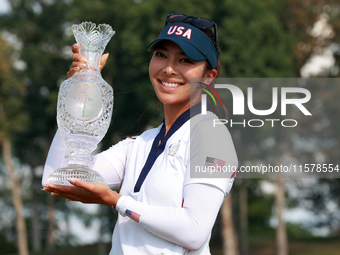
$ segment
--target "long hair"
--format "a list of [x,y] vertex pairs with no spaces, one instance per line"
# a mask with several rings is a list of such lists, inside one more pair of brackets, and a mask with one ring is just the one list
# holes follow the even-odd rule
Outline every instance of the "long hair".
[[[220,119],[227,119],[228,117],[228,112],[226,108],[223,104],[221,105],[215,105],[212,98],[208,96],[208,104],[210,104],[212,112],[216,114]],[[218,46],[218,41],[216,41],[215,34],[212,30],[211,28],[204,28],[206,29],[199,28],[200,30],[206,34],[213,43],[217,52],[219,56],[220,55],[219,44]],[[217,70],[217,75],[216,77],[209,85],[214,88],[217,81],[220,76],[221,71],[221,67],[220,60],[218,60],[217,64],[215,69]],[[207,64],[205,72],[205,74],[207,70],[212,70],[215,68],[212,68],[212,67],[208,61],[206,61]],[[184,23],[188,23],[190,22],[186,22]],[[202,91],[202,93],[206,93],[204,92]],[[216,33],[217,35],[217,30]]]

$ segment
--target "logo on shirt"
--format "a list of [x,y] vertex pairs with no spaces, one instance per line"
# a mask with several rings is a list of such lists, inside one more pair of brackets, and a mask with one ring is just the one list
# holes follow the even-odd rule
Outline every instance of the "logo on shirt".
[[210,157],[206,157],[205,167],[209,167],[220,168],[224,166],[225,166],[225,161],[215,158]]
[[140,214],[137,213],[133,211],[127,209],[125,213],[125,214],[133,220],[137,222],[138,223],[139,223],[141,215],[140,217]]
[[173,156],[175,155],[178,149],[180,144],[180,140],[177,141],[179,142],[170,145],[168,149],[168,155]]

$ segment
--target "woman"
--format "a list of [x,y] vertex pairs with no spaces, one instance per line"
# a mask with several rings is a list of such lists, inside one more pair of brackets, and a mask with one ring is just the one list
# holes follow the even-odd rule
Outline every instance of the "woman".
[[[88,183],[75,179],[68,180],[75,186],[62,186],[46,184],[47,176],[55,169],[62,166],[62,158],[65,147],[58,133],[53,141],[45,167],[43,179],[44,190],[55,196],[61,196],[73,201],[110,205],[120,213],[113,234],[111,255],[128,254],[210,254],[209,247],[210,233],[221,205],[230,190],[236,174],[226,173],[223,178],[191,178],[197,166],[206,166],[211,164],[237,167],[237,159],[233,144],[228,131],[224,125],[218,125],[212,130],[211,122],[217,116],[210,112],[204,116],[194,109],[199,109],[200,93],[190,101],[190,79],[197,78],[215,79],[218,75],[218,54],[216,23],[207,19],[194,17],[181,14],[169,14],[167,18],[167,23],[156,40],[149,45],[148,50],[153,52],[149,67],[149,76],[157,96],[164,106],[164,121],[159,127],[146,131],[135,139],[127,138],[96,156],[93,169],[101,173],[109,185]],[[82,68],[84,64],[82,57],[74,45],[73,62],[68,73],[69,77]],[[108,55],[104,55],[102,61],[104,66]],[[112,190],[120,187],[119,194]]]

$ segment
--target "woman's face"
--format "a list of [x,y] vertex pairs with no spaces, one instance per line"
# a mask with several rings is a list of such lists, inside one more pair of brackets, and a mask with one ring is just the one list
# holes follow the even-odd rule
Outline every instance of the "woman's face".
[[215,78],[217,74],[217,70],[208,70],[206,67],[206,61],[194,61],[188,58],[177,44],[170,41],[162,41],[154,51],[149,67],[149,75],[155,91],[160,101],[165,105],[173,105],[190,108],[190,78]]

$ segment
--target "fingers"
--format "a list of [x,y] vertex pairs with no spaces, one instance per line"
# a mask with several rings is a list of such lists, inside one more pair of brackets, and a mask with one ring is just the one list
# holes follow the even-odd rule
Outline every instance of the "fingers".
[[80,45],[76,43],[72,45],[72,52],[75,53],[79,53],[79,49]]
[[112,192],[108,186],[104,184],[98,183],[88,183],[79,179],[73,178],[69,180],[72,186],[64,185],[58,185],[46,184],[42,191],[46,191],[51,192],[51,195],[54,196],[63,197],[71,201],[79,201],[83,203],[91,203],[111,205],[111,197],[110,193]]
[[82,69],[84,69],[86,66],[87,59],[81,55],[77,53],[74,53],[72,57],[73,61],[70,67],[68,72],[67,73],[67,77],[69,78],[73,76],[74,74]]
[[85,190],[89,190],[91,189],[93,185],[92,183],[88,183],[79,179],[73,178],[72,178],[68,181],[72,184],[77,187],[87,189]]
[[103,54],[101,58],[100,65],[99,69],[100,69],[101,72],[102,70],[105,66],[107,62],[108,56],[109,58],[109,53],[105,53],[107,54]]
[[57,193],[53,192],[51,192],[52,197],[53,196],[56,196],[61,197],[61,195]]
[[56,185],[48,184],[41,190],[50,192],[52,196],[63,197],[70,201],[77,201],[84,202],[84,197],[80,195],[79,196],[80,190],[78,187],[73,186],[61,185]]
[[79,54],[80,53],[74,53],[72,56],[73,63],[80,63],[78,64],[82,63],[86,63],[87,61],[87,60],[84,56]]
[[48,191],[48,192],[60,194],[65,193],[72,193],[76,188],[74,186],[60,185],[46,184],[42,190],[44,191]]
[[[72,47],[72,53],[73,51],[72,59],[73,61],[70,67],[68,73],[67,71],[67,76],[68,78],[72,77],[75,73],[85,68],[86,66],[87,60],[83,55],[79,54],[79,50],[80,46],[79,44],[73,44]],[[101,58],[100,65],[99,70],[100,68],[100,71],[104,68],[107,62],[108,56],[109,58],[109,53],[105,53]]]
[[80,46],[77,44],[73,44],[72,47],[72,53],[73,51],[72,59],[73,61],[67,73],[67,77],[69,78],[73,76],[74,74],[82,69],[84,69],[86,66],[87,59],[83,56],[79,54],[79,50]]

